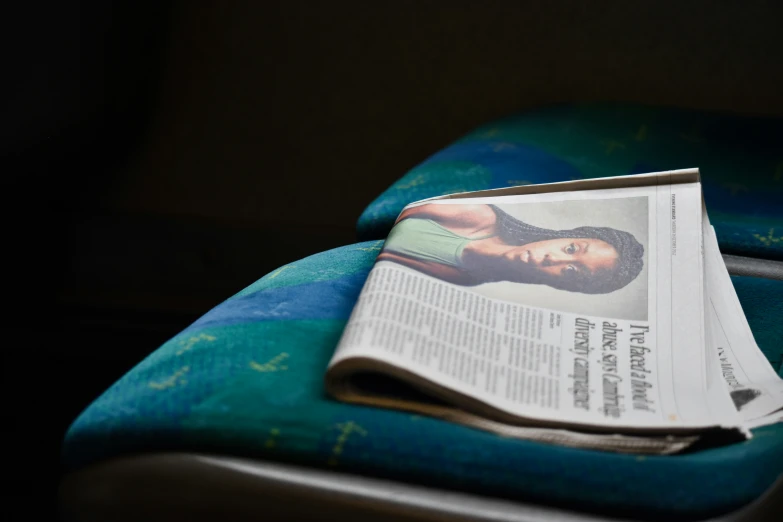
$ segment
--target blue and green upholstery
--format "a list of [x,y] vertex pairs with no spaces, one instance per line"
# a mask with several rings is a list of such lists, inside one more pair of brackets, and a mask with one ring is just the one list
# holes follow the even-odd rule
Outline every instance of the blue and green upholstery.
[[[69,429],[63,449],[68,469],[77,470],[106,459],[132,454],[165,451],[205,452],[295,463],[515,499],[602,512],[647,517],[698,518],[734,510],[758,497],[783,471],[783,424],[756,429],[752,440],[729,447],[670,457],[633,456],[574,449],[505,438],[438,420],[395,411],[338,403],[324,396],[324,371],[382,242],[373,241],[332,250],[283,266],[213,309],[136,366],[84,411]],[[783,333],[783,282],[735,276],[734,283],[758,341],[774,366],[781,372],[781,337]]]
[[783,260],[783,120],[758,118],[642,106],[610,104],[558,106],[534,110],[485,125],[432,156],[406,174],[368,206],[358,221],[359,239],[380,239],[385,237],[402,208],[410,202],[449,193],[578,179],[602,177],[694,167],[700,168],[707,207],[723,253]]

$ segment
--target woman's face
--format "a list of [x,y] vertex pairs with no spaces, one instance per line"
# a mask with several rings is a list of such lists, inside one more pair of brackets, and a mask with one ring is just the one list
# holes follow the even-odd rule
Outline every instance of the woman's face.
[[532,271],[553,278],[587,277],[601,270],[612,270],[618,262],[618,253],[614,247],[602,240],[590,238],[562,238],[546,240],[515,247],[505,253],[504,257],[518,268],[521,262]]

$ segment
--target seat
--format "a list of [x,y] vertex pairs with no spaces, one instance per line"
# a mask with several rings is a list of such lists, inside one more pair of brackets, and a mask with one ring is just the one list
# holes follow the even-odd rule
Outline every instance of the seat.
[[695,167],[700,169],[707,208],[723,253],[777,260],[783,259],[783,172],[777,137],[783,135],[783,120],[639,105],[605,103],[560,105],[528,111],[490,123],[475,130],[427,159],[403,176],[368,206],[358,221],[359,238],[367,240],[385,237],[402,208],[410,202],[449,193],[495,188]]
[[[220,304],[146,358],[90,405],[70,427],[63,447],[64,460],[70,472],[62,484],[62,510],[73,520],[192,519],[223,511],[238,519],[262,516],[301,517],[307,507],[322,518],[361,516],[436,520],[459,515],[464,519],[545,520],[556,516],[595,521],[607,516],[692,519],[728,516],[758,501],[783,473],[783,423],[754,430],[754,439],[732,446],[672,457],[638,456],[596,452],[504,438],[451,423],[401,412],[339,403],[324,396],[323,375],[355,300],[383,242],[371,241],[334,249],[281,267]],[[780,279],[736,276],[732,279],[757,340],[773,365],[781,371],[780,349],[783,278],[780,263],[770,262]]]

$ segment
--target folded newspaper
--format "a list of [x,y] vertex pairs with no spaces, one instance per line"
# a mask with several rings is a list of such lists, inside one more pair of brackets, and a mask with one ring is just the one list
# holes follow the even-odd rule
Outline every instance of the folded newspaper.
[[326,391],[338,400],[429,415],[507,436],[569,446],[631,453],[670,454],[750,439],[750,428],[778,421],[783,417],[783,383],[756,345],[724,264],[705,207],[697,168],[638,175],[525,186],[450,195],[412,203],[401,212],[369,275],[326,373]]

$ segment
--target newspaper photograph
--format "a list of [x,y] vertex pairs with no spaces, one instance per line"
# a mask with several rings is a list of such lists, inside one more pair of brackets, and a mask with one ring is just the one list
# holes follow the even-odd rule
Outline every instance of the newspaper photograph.
[[387,240],[379,259],[391,261],[448,282],[471,287],[479,294],[511,302],[568,312],[637,320],[647,320],[647,271],[648,197],[499,204],[463,204],[443,205],[435,202],[407,209],[402,213]]

